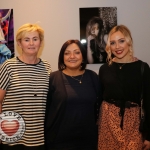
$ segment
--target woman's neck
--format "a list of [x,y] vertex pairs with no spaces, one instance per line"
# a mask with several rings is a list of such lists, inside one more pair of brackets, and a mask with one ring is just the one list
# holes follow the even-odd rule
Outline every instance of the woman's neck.
[[38,56],[28,56],[22,55],[18,57],[20,58],[19,59],[23,62],[27,64],[37,64],[39,62],[39,58],[36,57]]
[[71,69],[67,68],[62,71],[62,72],[67,75],[71,76],[75,76],[82,75],[85,71],[86,70],[73,69]]
[[130,56],[131,57],[124,58],[118,59],[120,58],[114,57],[113,60],[114,62],[121,63],[128,63],[133,62],[134,58],[133,60],[134,57]]

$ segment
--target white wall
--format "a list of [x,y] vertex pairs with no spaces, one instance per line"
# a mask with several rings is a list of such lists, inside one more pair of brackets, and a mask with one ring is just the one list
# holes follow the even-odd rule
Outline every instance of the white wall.
[[[58,57],[59,51],[62,45],[66,40],[71,39],[80,39],[79,18],[79,8],[88,7],[117,7],[118,24],[125,24],[131,30],[134,42],[134,48],[135,56],[145,61],[150,65],[150,0],[91,0],[23,0],[0,0],[0,9],[7,9],[12,8],[14,11],[14,23],[15,33],[22,24],[30,22],[31,23],[35,23],[38,21],[42,22],[39,24],[44,28],[45,32],[45,45],[41,57],[47,60],[51,63],[52,69],[53,71],[57,70]],[[87,68],[91,69],[97,72],[101,64],[87,65]],[[17,49],[15,51],[16,55],[18,55]]]

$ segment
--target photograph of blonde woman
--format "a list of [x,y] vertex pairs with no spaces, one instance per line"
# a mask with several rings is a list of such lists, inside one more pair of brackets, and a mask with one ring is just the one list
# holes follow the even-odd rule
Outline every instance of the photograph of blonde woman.
[[107,55],[106,51],[105,50],[108,34],[112,27],[115,27],[113,26],[117,25],[117,8],[115,7],[91,7],[87,8],[81,8],[79,9],[80,17],[80,40],[82,44],[83,44],[87,51],[87,63],[90,64],[99,64],[106,63]]

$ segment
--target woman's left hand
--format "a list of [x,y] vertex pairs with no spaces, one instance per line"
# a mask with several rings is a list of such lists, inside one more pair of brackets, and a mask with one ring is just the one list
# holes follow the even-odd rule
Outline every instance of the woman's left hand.
[[143,144],[143,150],[150,150],[150,141],[145,140]]

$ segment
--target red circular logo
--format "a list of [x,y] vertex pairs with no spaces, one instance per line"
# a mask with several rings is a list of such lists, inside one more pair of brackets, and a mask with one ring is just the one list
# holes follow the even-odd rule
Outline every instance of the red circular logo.
[[1,140],[6,142],[9,143],[13,143],[19,140],[23,136],[25,129],[25,123],[22,117],[18,113],[11,111],[5,111],[0,114],[0,138]]

